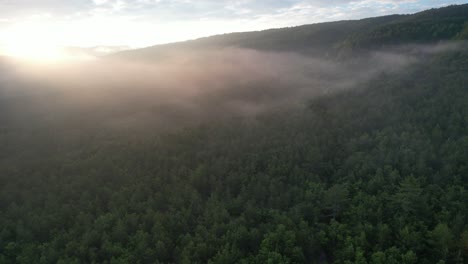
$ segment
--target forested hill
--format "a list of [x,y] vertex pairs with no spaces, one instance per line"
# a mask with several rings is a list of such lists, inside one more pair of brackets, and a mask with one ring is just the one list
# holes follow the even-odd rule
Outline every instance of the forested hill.
[[463,4],[428,10],[410,15],[394,15],[356,20],[332,22],[307,25],[288,28],[273,29],[255,32],[235,33],[220,35],[184,42],[155,46],[137,50],[133,50],[119,53],[116,57],[147,59],[153,59],[166,56],[171,53],[218,48],[234,47],[268,51],[289,51],[317,55],[324,54],[335,59],[338,55],[350,55],[357,50],[409,43],[433,43],[438,41],[458,39],[459,40],[468,39],[468,4]]
[[128,136],[117,135],[98,126],[87,130],[83,124],[94,119],[94,115],[65,115],[80,126],[74,127],[57,122],[58,112],[28,113],[23,109],[32,103],[31,99],[3,97],[1,117],[0,196],[0,263],[352,263],[466,263],[468,236],[468,135],[468,54],[465,50],[444,53],[407,69],[404,74],[383,74],[357,89],[314,99],[304,108],[267,112],[250,119],[228,118],[170,134],[161,134],[151,128],[152,117],[143,119],[151,133],[136,140],[130,127]]
[[[268,48],[268,52],[248,49],[215,49],[205,57],[189,56],[181,60],[163,60],[152,63],[105,60],[70,66],[33,68],[5,63],[0,73],[0,264],[60,263],[150,264],[155,263],[268,263],[419,264],[468,263],[468,43],[454,39],[466,38],[466,5],[432,10],[409,16],[394,16],[349,22],[328,23],[294,28],[214,37],[177,45],[241,45],[250,48]],[[276,50],[312,49],[310,39],[318,50],[331,46],[330,50],[345,48],[352,54],[372,42],[374,53],[359,60],[332,60],[290,52],[272,52]],[[166,45],[126,54],[154,54],[173,45]],[[392,49],[378,49],[383,43],[397,46]],[[324,35],[334,29],[342,33]],[[412,47],[410,52],[396,43]],[[313,34],[324,36],[319,41]]]

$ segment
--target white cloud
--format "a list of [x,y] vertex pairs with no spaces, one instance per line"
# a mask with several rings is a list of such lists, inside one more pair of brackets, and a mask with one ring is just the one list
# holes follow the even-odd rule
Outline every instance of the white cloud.
[[93,0],[93,3],[96,5],[102,5],[107,3],[109,1],[107,0]]

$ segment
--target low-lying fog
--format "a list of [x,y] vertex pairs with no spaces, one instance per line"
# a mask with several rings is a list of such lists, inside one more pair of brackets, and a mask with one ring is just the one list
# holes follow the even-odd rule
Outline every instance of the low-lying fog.
[[308,57],[293,53],[280,53],[231,48],[209,51],[186,52],[173,54],[164,59],[152,63],[104,58],[79,63],[41,64],[20,63],[4,59],[0,65],[0,117],[5,122],[14,122],[25,126],[32,122],[46,126],[55,122],[79,127],[88,125],[109,128],[158,128],[179,127],[213,118],[223,118],[231,116],[242,116],[251,117],[273,108],[304,107],[304,103],[315,96],[355,87],[383,72],[393,72],[404,71],[407,66],[416,62],[426,55],[456,48],[456,45],[439,44],[435,46],[407,46],[394,48],[384,51],[369,52],[359,58],[346,61],[332,61]]

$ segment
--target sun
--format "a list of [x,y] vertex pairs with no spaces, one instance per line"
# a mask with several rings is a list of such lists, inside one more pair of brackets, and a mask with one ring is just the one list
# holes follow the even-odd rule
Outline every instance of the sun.
[[13,57],[35,62],[55,62],[67,59],[67,55],[64,48],[62,48],[59,42],[58,34],[50,30],[50,27],[38,24],[24,24],[12,28],[2,36],[0,49],[0,53],[7,56]]
[[14,43],[11,43],[4,45],[2,54],[3,53],[8,56],[38,62],[55,62],[66,59],[67,56],[62,48],[52,44],[38,43],[31,43],[18,42]]

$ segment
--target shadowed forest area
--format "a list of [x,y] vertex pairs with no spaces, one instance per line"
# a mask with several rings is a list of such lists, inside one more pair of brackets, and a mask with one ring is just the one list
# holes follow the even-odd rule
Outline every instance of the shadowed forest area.
[[468,4],[430,10],[412,15],[399,15],[246,33],[237,33],[119,53],[94,61],[65,66],[37,67],[2,59],[0,67],[0,263],[391,263],[466,263],[468,256],[468,178]]

